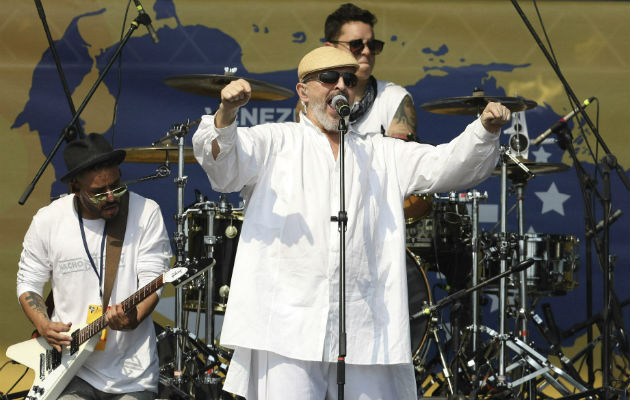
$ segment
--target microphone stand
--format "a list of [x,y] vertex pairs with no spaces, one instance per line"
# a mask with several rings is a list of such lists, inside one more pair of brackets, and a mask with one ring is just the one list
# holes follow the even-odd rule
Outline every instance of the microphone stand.
[[[40,18],[43,26],[56,67],[70,108],[73,117],[76,113],[76,112],[68,84],[64,74],[58,54],[48,26],[45,13],[42,5],[41,0],[34,0]],[[72,140],[76,132],[79,136],[83,139],[84,135],[80,124],[77,123],[72,127],[76,130],[70,134]]]
[[[580,102],[561,72],[558,65],[551,56],[522,10],[518,4],[517,0],[511,0],[511,1],[528,29],[541,49],[551,66],[563,85],[571,101],[576,104],[582,117],[588,125],[593,134],[606,154],[607,155],[611,155],[609,148],[599,134],[597,129],[588,115],[584,110],[582,102]],[[630,182],[619,164],[615,162],[610,168],[616,171],[627,190],[630,191]]]
[[459,299],[465,296],[497,281],[504,278],[509,275],[526,269],[535,263],[534,258],[529,258],[516,265],[476,285],[469,288],[459,290],[458,292],[441,299],[437,302],[412,315],[409,320],[414,320],[421,317],[426,317]]
[[337,222],[340,235],[340,254],[339,285],[339,344],[337,368],[338,400],[344,400],[345,370],[346,344],[345,309],[345,236],[347,225],[347,213],[345,207],[345,151],[344,136],[347,131],[347,125],[344,117],[340,115],[338,127],[339,137],[339,149],[338,149],[340,169],[340,176],[339,181],[340,187],[339,200],[340,204],[339,211],[337,216],[331,216],[331,221]]
[[132,21],[129,29],[103,70],[99,75],[96,81],[77,110],[70,122],[63,128],[58,140],[37,173],[33,180],[27,187],[18,202],[20,205],[24,205],[47,166],[48,166],[64,140],[69,141],[74,140],[74,134],[70,134],[73,126],[78,123],[79,118],[84,109],[99,85],[102,81],[134,31],[137,29],[140,24],[147,25],[151,23],[150,17],[145,13],[139,13],[137,17]]
[[[626,189],[630,192],[630,183],[622,168],[617,162],[616,157],[612,154],[580,102],[561,72],[558,65],[551,56],[522,10],[518,4],[517,0],[511,0],[517,12],[541,49],[546,58],[563,85],[571,101],[576,104],[582,117],[587,124],[599,144],[606,154],[602,160],[603,168],[603,196],[599,196],[604,210],[604,225],[602,242],[594,241],[597,253],[604,276],[604,292],[603,305],[605,309],[603,326],[602,372],[602,386],[600,390],[604,398],[608,397],[608,393],[617,390],[609,387],[610,377],[609,351],[610,327],[610,311],[611,299],[614,306],[619,304],[610,284],[613,275],[609,255],[609,215],[611,203],[609,172],[615,170]],[[582,190],[585,194],[584,186],[588,184],[593,191],[593,181],[583,170],[573,147],[571,134],[565,122],[559,126],[556,133],[560,139],[559,143],[562,149],[568,149],[576,167]],[[586,203],[591,199],[585,195],[585,209],[589,211],[585,217],[587,217],[587,233],[590,228],[594,233],[595,221],[594,214],[590,204]],[[618,330],[623,331],[623,326],[618,326]],[[627,343],[622,343],[622,347],[627,348]],[[626,337],[622,335],[624,342]],[[585,176],[588,181],[584,180]]]

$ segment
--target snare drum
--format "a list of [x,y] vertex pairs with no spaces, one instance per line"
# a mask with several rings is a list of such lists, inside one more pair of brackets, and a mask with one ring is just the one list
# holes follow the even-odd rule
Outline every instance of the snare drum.
[[[187,235],[186,244],[186,253],[190,260],[205,258],[213,258],[216,262],[213,268],[214,286],[214,310],[218,312],[225,312],[231,278],[243,219],[243,212],[230,207],[226,208],[218,208],[215,203],[198,203],[193,207],[186,210],[185,231]],[[196,311],[199,305],[201,310],[205,310],[206,297],[204,287],[192,288],[185,293],[184,309],[190,311]],[[202,304],[198,304],[200,297]]]
[[[525,243],[525,255],[524,259],[533,258],[536,262],[526,270],[527,290],[529,296],[548,296],[563,295],[577,286],[574,275],[579,266],[579,254],[578,249],[579,241],[575,236],[569,235],[526,233],[524,237]],[[500,240],[498,234],[486,235],[482,235],[484,258],[484,266],[483,270],[485,280],[500,273]],[[507,263],[508,268],[518,262],[518,234],[508,232],[506,241],[508,246]],[[508,283],[508,290],[517,290],[516,281],[510,279]]]
[[534,293],[542,296],[563,295],[572,290],[578,285],[573,275],[579,268],[579,241],[577,237],[571,235],[551,234],[525,234],[526,258],[532,258],[536,261],[533,266],[527,269],[527,277],[528,285]]

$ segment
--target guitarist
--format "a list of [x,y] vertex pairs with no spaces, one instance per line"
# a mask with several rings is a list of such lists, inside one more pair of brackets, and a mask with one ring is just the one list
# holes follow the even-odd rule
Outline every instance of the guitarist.
[[[153,201],[128,191],[121,181],[120,165],[126,156],[124,150],[114,150],[103,136],[93,133],[82,139],[69,142],[62,153],[68,171],[60,180],[70,185],[72,195],[65,196],[40,209],[34,217],[24,239],[17,277],[17,294],[22,308],[41,336],[58,351],[71,343],[70,334],[77,327],[99,317],[104,307],[107,328],[96,348],[68,384],[59,399],[95,399],[99,398],[152,399],[156,397],[159,373],[155,331],[150,315],[159,300],[157,292],[152,294],[126,313],[120,302],[167,270],[170,264],[171,248],[159,206]],[[50,318],[42,294],[44,285],[50,279],[55,309]]]

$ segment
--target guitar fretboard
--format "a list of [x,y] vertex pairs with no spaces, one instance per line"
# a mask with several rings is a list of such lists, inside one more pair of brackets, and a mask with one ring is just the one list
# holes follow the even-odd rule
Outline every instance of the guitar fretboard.
[[[161,275],[137,291],[122,302],[123,309],[125,313],[134,307],[151,294],[153,293],[163,286],[163,275]],[[80,330],[77,336],[77,339],[76,348],[101,331],[106,327],[105,316],[105,311],[104,314]]]

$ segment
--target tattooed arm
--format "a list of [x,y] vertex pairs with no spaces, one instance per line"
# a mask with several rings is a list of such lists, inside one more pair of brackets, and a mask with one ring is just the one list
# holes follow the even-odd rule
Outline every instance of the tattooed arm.
[[46,306],[43,298],[38,293],[31,291],[20,294],[19,301],[26,315],[31,321],[41,336],[45,338],[48,343],[57,350],[61,352],[61,346],[70,344],[70,336],[63,333],[70,331],[71,323],[54,322],[49,319]]
[[414,141],[416,138],[416,133],[417,123],[416,114],[413,102],[410,96],[405,96],[401,102],[396,112],[387,132],[387,136],[391,136],[408,141]]

